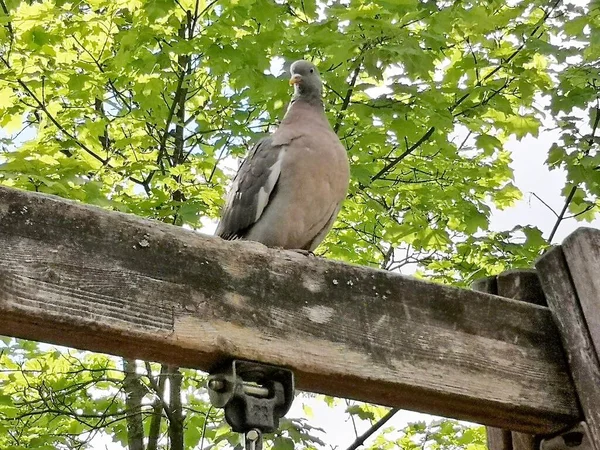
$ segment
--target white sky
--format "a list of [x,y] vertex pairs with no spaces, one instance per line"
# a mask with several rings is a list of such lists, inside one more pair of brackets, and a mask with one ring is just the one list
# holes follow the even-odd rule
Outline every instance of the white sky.
[[[550,171],[544,163],[547,157],[549,148],[557,139],[557,132],[541,132],[538,139],[528,136],[521,141],[511,140],[507,147],[512,153],[513,161],[511,165],[514,171],[515,183],[523,193],[523,199],[512,207],[502,211],[493,210],[491,225],[492,230],[506,230],[518,224],[526,224],[535,225],[543,231],[544,237],[548,237],[556,219],[555,215],[537,199],[531,194],[534,193],[543,199],[553,210],[558,212],[562,209],[565,199],[560,195],[565,182],[565,173],[561,170]],[[596,219],[592,222],[579,222],[575,219],[566,219],[561,223],[552,244],[560,244],[566,236],[582,225],[600,228],[600,219]]]

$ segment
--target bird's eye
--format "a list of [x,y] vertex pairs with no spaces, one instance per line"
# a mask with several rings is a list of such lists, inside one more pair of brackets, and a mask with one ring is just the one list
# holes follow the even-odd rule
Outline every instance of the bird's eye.
[[310,73],[313,73],[314,71],[315,70],[311,68],[310,71]]

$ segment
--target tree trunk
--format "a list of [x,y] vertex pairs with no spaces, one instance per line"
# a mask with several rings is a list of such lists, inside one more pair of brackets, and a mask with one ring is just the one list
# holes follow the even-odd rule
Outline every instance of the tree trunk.
[[[165,365],[161,365],[160,373],[158,377],[158,381],[155,383],[151,383],[153,388],[158,391],[156,393],[157,398],[153,403],[153,413],[150,424],[148,438],[147,450],[158,450],[158,441],[160,437],[161,426],[163,415],[163,410],[167,405],[162,404],[165,397],[165,383],[167,371],[167,367]],[[151,372],[147,375],[150,377],[152,376]]]
[[184,450],[183,429],[183,420],[181,396],[182,375],[177,366],[168,366],[169,392],[169,397],[171,416],[169,423],[169,430],[170,450]]
[[123,384],[123,388],[126,395],[126,402],[127,416],[126,416],[128,435],[128,450],[144,450],[144,434],[142,412],[142,400],[146,391],[140,380],[140,376],[136,372],[136,364],[135,360],[123,359],[123,365],[125,373],[125,378]]

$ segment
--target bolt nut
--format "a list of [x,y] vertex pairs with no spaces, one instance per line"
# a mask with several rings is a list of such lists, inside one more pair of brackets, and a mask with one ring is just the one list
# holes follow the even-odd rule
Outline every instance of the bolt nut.
[[222,380],[216,379],[212,379],[208,381],[208,388],[214,391],[219,392],[223,391],[225,388],[225,382]]
[[252,429],[246,433],[246,438],[251,441],[255,441],[258,440],[259,436],[259,434],[257,430],[256,429]]

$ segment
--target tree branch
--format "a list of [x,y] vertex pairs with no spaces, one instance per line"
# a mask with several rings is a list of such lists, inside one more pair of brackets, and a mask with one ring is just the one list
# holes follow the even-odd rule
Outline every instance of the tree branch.
[[568,207],[572,200],[577,190],[578,186],[574,185],[568,195],[561,211],[557,217],[557,219],[549,236],[548,242],[551,243],[557,231],[560,224],[563,220]]
[[[183,85],[188,71],[188,67],[190,59],[186,57],[186,62],[185,67],[179,67],[181,71],[178,76],[178,80],[173,100],[168,113],[164,129],[161,136],[159,144],[159,149],[157,159],[157,163],[162,167],[162,161],[166,153],[166,146],[169,135],[169,128],[174,118],[177,107],[179,105],[181,96],[185,96]],[[145,179],[145,183],[149,184],[157,170],[153,170]],[[182,24],[182,28],[185,30]],[[163,172],[164,174],[164,167]]]
[[[9,48],[9,53],[12,46],[12,44],[14,40],[14,32],[11,21],[9,19],[5,25],[6,28],[9,33],[11,46]],[[0,6],[4,14],[8,17],[10,17],[10,14],[5,1],[4,0],[0,0]]]
[[162,418],[162,410],[167,407],[164,401],[164,392],[166,376],[166,365],[161,365],[160,374],[159,372],[158,382],[154,379],[149,362],[145,362],[149,380],[151,380],[151,384],[157,393],[157,397],[152,406],[153,412],[149,428],[147,450],[158,450],[158,441],[160,437],[160,433]]
[[148,375],[149,382],[159,400],[168,419],[170,421],[174,420],[170,407],[167,403],[164,394],[164,381],[167,377],[168,373],[168,369],[167,366],[161,366],[160,377],[157,383],[155,379],[151,374],[151,368],[149,362],[145,362],[146,368]]
[[[557,231],[560,224],[565,218],[565,214],[578,188],[578,185],[574,185],[568,195],[566,199],[562,209],[552,229],[547,242],[551,243]],[[596,132],[600,123],[600,106],[596,106],[594,110],[596,114],[594,121],[591,134],[588,142],[590,146],[593,144],[595,137]]]
[[[479,82],[474,85],[479,88],[486,81],[494,75],[517,56],[523,49],[529,40],[524,40],[514,52],[509,55],[507,59],[503,61],[489,73]],[[534,36],[540,28],[546,21],[554,9],[559,5],[562,0],[556,0],[552,6],[550,6],[534,29],[530,32],[529,37]],[[464,94],[449,110],[451,112],[470,96],[472,92],[471,91]]]
[[[108,165],[108,160],[103,158],[90,149],[78,139],[73,135],[66,130],[48,110],[44,104],[26,84],[22,80],[18,79],[16,81],[37,104],[38,106],[45,114],[56,127],[64,134],[72,140],[82,149],[104,165]],[[9,68],[11,68],[7,64],[9,63],[2,58],[3,62]]]
[[177,366],[169,366],[167,376],[169,380],[170,409],[172,413],[172,418],[169,422],[169,429],[168,431],[171,450],[184,450],[183,429],[183,420],[181,395],[182,375]]
[[[409,155],[423,143],[429,139],[435,130],[432,126],[413,146],[391,162],[371,178],[371,182],[379,179],[406,157]],[[508,63],[514,59],[523,49],[528,41],[525,41],[510,55],[482,79],[476,83],[474,87],[481,87],[483,83],[492,77]],[[553,10],[557,7],[561,0],[556,0],[552,6],[550,6],[538,24],[531,32],[529,36],[533,36],[545,22]],[[472,91],[469,91],[459,98],[448,110],[452,112],[460,105],[471,95]],[[505,83],[505,85],[488,98],[483,104],[490,100],[502,90],[506,88],[509,83]],[[454,116],[462,114],[467,110],[464,110]]]
[[559,214],[548,204],[540,197],[534,192],[530,193],[537,199],[545,206],[557,217],[559,217]]
[[[45,105],[45,101],[39,99],[35,93],[29,88],[25,82],[20,79],[15,80],[25,91],[30,98],[34,100],[37,105],[45,114],[48,118],[57,128],[59,130],[70,139],[79,147],[95,159],[102,163],[102,166],[114,169],[114,167],[110,165],[110,158],[107,154],[106,160],[97,154],[82,142],[74,135],[67,131],[65,127],[49,112]],[[147,193],[149,190],[146,182],[141,180],[140,180],[135,177],[130,175],[126,175],[126,178],[137,184],[144,186]],[[11,69],[10,62],[0,55],[0,59],[8,69]]]
[[389,412],[374,424],[364,433],[357,438],[346,450],[355,450],[364,444],[364,442],[388,422],[400,409],[398,408],[393,408],[388,411]]
[[359,75],[362,64],[362,57],[360,57],[359,61],[352,74],[352,78],[351,79],[340,109],[338,112],[336,122],[333,129],[336,134],[339,130],[343,119],[344,113],[347,109],[350,103],[351,97]]
[[375,175],[371,177],[371,182],[372,182],[380,178],[415,150],[419,147],[431,137],[435,130],[435,127],[430,127],[426,133],[414,144],[399,156],[395,158],[383,168]]

